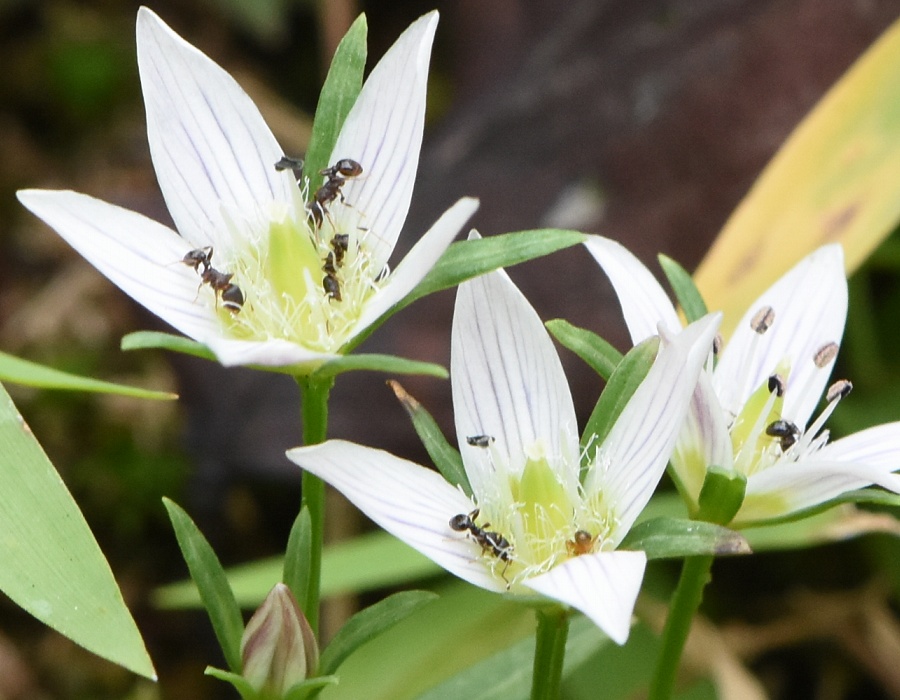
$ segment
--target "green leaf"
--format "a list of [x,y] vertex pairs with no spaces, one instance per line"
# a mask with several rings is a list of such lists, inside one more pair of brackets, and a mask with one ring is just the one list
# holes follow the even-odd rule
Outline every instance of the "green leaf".
[[553,319],[544,324],[559,343],[577,355],[605,380],[608,380],[624,356],[604,339],[591,331],[577,327],[562,319]]
[[[323,553],[322,597],[327,597],[371,591],[386,587],[403,585],[442,573],[442,569],[431,560],[387,533],[376,531],[356,538],[325,547]],[[243,608],[254,608],[258,606],[281,576],[284,562],[281,556],[230,568],[227,575],[236,599]],[[189,580],[160,587],[154,594],[154,604],[164,608],[197,608],[201,602],[195,585]]]
[[743,502],[746,490],[747,480],[746,476],[736,472],[724,470],[713,466],[708,469],[698,498],[699,510],[697,517],[701,520],[724,525],[730,523],[739,510]]
[[209,617],[229,668],[237,674],[242,668],[240,644],[244,628],[240,611],[222,566],[209,543],[184,510],[168,498],[162,499],[168,511],[181,550]]
[[0,386],[0,533],[0,562],[0,589],[24,610],[89,651],[148,678],[155,678],[154,669],[138,630],[126,606],[110,569],[77,505],[5,390]]
[[162,348],[210,360],[217,361],[216,356],[207,346],[185,337],[162,332],[150,331],[137,331],[124,336],[121,341],[121,349],[124,351]]
[[[535,642],[534,637],[529,637],[483,659],[418,696],[417,700],[443,700],[447,698],[477,698],[481,700],[504,700],[528,697],[532,681],[532,661],[534,656]],[[609,639],[587,618],[579,615],[571,623],[567,640],[563,673],[563,678],[609,643]]]
[[331,675],[329,676],[319,676],[305,680],[291,687],[284,696],[284,700],[305,700],[316,696],[325,687],[331,685],[338,685],[339,679],[337,676]]
[[283,567],[282,580],[286,585],[304,610],[304,614],[308,616],[306,605],[310,581],[309,577],[310,571],[309,567],[311,552],[311,520],[308,508],[304,505],[296,518],[289,535]]
[[688,323],[692,323],[707,315],[708,309],[690,274],[678,262],[660,253],[658,260],[683,310]]
[[424,375],[445,379],[449,376],[447,370],[443,367],[433,363],[417,361],[395,356],[376,354],[355,354],[337,357],[328,361],[313,372],[315,379],[333,377],[345,372],[360,370],[375,371],[391,374],[416,375]]
[[178,399],[178,395],[173,393],[148,390],[94,379],[68,373],[0,352],[0,380],[23,385],[51,389],[106,393],[147,399],[168,400]]
[[309,196],[313,195],[321,182],[319,171],[329,166],[328,162],[344,122],[361,91],[367,52],[367,23],[365,15],[361,14],[355,21],[339,44],[337,48],[319,98],[304,166],[304,177],[309,181]]
[[392,380],[387,382],[410,417],[417,433],[436,467],[448,482],[463,489],[467,496],[472,496],[472,492],[459,451],[448,442],[442,431],[432,416],[419,402],[406,392],[398,382]]
[[319,671],[324,674],[334,673],[348,656],[362,645],[389,629],[424,605],[433,601],[438,597],[435,593],[424,591],[407,591],[394,594],[363,610],[353,616],[345,623],[325,650],[321,653]]
[[454,287],[464,281],[503,267],[507,267],[540,257],[585,242],[587,235],[576,231],[557,229],[537,229],[503,234],[483,238],[456,242],[450,246],[422,281],[398,306],[402,308],[419,298],[438,291]]
[[643,341],[629,351],[615,369],[600,397],[586,425],[582,438],[582,446],[585,452],[585,461],[590,459],[587,448],[591,445],[600,445],[605,439],[632,396],[651,368],[658,350],[659,340],[654,336]]
[[645,551],[649,559],[670,558],[678,558],[697,555],[725,555],[748,554],[752,551],[747,541],[742,534],[712,523],[678,518],[659,517],[636,524],[618,547],[621,549]]
[[243,700],[258,700],[259,694],[250,683],[242,675],[209,666],[205,669],[204,674],[218,679],[231,684],[240,695]]

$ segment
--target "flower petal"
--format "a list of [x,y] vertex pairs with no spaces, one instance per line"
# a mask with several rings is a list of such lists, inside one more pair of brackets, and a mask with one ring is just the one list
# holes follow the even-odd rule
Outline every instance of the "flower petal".
[[368,302],[356,326],[352,335],[356,335],[374,322],[393,306],[411,292],[433,267],[463,226],[478,208],[478,199],[464,198],[458,201],[439,218],[408,253],[389,277],[387,282]]
[[275,339],[263,341],[247,341],[221,337],[209,339],[206,343],[215,354],[220,363],[225,366],[250,365],[272,366],[285,368],[298,365],[317,365],[339,356],[332,353],[325,353],[309,350],[295,343],[281,339]]
[[[745,314],[720,357],[715,373],[715,383],[723,408],[736,415],[752,392],[775,371],[779,363],[786,358],[791,362],[782,416],[800,426],[805,426],[823,391],[830,376],[833,360],[820,369],[812,362],[816,352],[829,342],[841,343],[847,311],[847,291],[842,248],[838,243],[819,248],[802,260],[758,298]],[[775,313],[773,325],[761,336],[750,327],[755,313],[765,306],[771,306]]]
[[171,229],[139,214],[85,195],[70,191],[22,190],[16,194],[22,204],[52,227],[89,262],[136,301],[186,335],[205,344],[222,335],[221,326],[212,303],[205,301],[201,296],[214,293],[207,287],[199,288],[197,273],[180,262],[191,246]]
[[681,328],[682,324],[668,296],[651,272],[627,249],[615,241],[599,236],[589,236],[584,245],[593,256],[608,277],[618,297],[628,329],[634,344],[656,335],[658,324],[662,322],[668,330],[675,332]]
[[617,644],[625,644],[630,631],[632,613],[641,585],[646,564],[646,554],[641,551],[612,551],[574,557],[555,567],[546,573],[524,581],[524,585],[541,594],[576,608],[588,617]]
[[621,540],[650,498],[665,469],[686,414],[702,367],[710,353],[721,315],[711,314],[692,324],[667,342],[661,325],[663,339],[658,356],[646,377],[627,404],[603,444],[598,448],[584,486],[587,499],[600,495],[619,523],[614,544]]
[[438,13],[434,10],[414,22],[386,53],[369,75],[356,102],[347,117],[332,153],[332,163],[344,158],[356,160],[364,169],[360,177],[348,179],[342,190],[348,206],[332,205],[331,212],[339,231],[365,230],[364,240],[372,255],[373,269],[379,270],[388,262],[408,212],[418,164],[424,126],[426,89],[431,47],[438,20]]
[[207,245],[228,248],[231,236],[227,213],[254,221],[261,217],[267,220],[270,204],[276,201],[291,204],[296,183],[289,172],[277,173],[273,165],[284,154],[253,102],[230,75],[201,52],[183,40],[145,6],[138,11],[137,30],[138,62],[147,115],[149,145],[158,180],[173,220],[183,236],[197,247]]
[[733,522],[740,523],[774,518],[818,505],[849,491],[874,484],[900,494],[900,475],[887,472],[883,465],[813,459],[796,462],[784,461],[752,476],[748,480],[745,500]]
[[725,416],[712,385],[712,379],[708,372],[702,370],[692,397],[686,420],[678,437],[671,461],[682,487],[693,499],[696,505],[705,478],[708,466],[714,465],[729,471],[733,466],[733,446]]
[[816,454],[816,458],[828,461],[843,461],[864,463],[869,465],[882,467],[888,471],[900,470],[900,422],[893,422],[866,429],[828,444]]
[[[502,270],[471,279],[459,286],[454,314],[451,341],[451,383],[458,441],[476,501],[493,492],[492,483],[503,478],[495,470],[506,468],[518,475],[526,464],[525,451],[541,441],[552,464],[556,464],[560,478],[573,496],[577,493],[578,475],[577,423],[569,387],[558,356],[547,332],[533,308]],[[490,450],[467,444],[467,437],[485,435],[495,438]]]
[[449,521],[454,515],[471,512],[475,506],[462,492],[453,487],[435,472],[382,451],[342,441],[329,441],[322,444],[288,450],[286,456],[302,468],[324,480],[335,488],[378,525],[434,561],[451,573],[473,584],[489,590],[501,592],[506,591],[506,583],[493,575],[483,561],[480,546],[465,535],[450,528]]

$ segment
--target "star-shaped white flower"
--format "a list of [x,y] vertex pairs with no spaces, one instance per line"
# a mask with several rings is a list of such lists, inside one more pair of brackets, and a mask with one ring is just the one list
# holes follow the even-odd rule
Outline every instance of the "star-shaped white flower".
[[452,330],[451,375],[457,435],[464,467],[473,493],[471,498],[436,472],[379,450],[337,440],[288,451],[289,458],[338,489],[371,519],[454,574],[488,590],[530,595],[538,593],[581,610],[618,643],[625,642],[646,562],[643,551],[615,551],[650,497],[663,473],[699,373],[716,332],[718,316],[701,320],[670,341],[663,341],[655,362],[602,444],[589,446],[588,470],[582,483],[579,479],[581,458],[574,406],[561,363],[538,315],[502,270],[467,282],[459,287]]
[[427,273],[478,206],[474,199],[461,199],[442,216],[390,275],[387,264],[408,213],[422,140],[429,55],[438,17],[435,11],[412,23],[371,72],[337,139],[330,166],[348,158],[362,169],[347,168],[331,177],[312,177],[313,187],[330,184],[320,208],[308,208],[291,169],[275,170],[284,153],[249,97],[221,67],[177,35],[148,8],[139,9],[137,23],[138,62],[147,115],[150,149],[160,186],[178,232],[134,212],[70,191],[25,190],[17,193],[22,203],[51,226],[90,262],[128,294],[184,334],[209,347],[224,365],[313,366],[330,358],[413,289]]
[[[714,368],[701,374],[688,417],[672,459],[673,476],[695,509],[708,467],[713,466],[746,476],[746,496],[731,525],[770,520],[818,506],[849,491],[874,484],[900,493],[900,477],[892,472],[900,468],[900,423],[884,424],[829,443],[825,421],[850,388],[849,382],[835,382],[826,393],[826,408],[812,421],[813,413],[827,385],[843,333],[847,310],[847,288],[841,246],[831,243],[811,253],[760,296],[742,318]],[[681,327],[676,310],[649,270],[619,243],[594,235],[585,245],[612,281],[634,343],[648,337],[660,323],[670,328]]]

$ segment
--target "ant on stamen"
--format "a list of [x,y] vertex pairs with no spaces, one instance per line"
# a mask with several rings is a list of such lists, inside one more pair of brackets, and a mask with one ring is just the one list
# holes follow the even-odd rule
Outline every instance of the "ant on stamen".
[[323,279],[323,288],[327,296],[337,301],[342,301],[342,296],[339,282],[336,276],[333,272],[328,272]]
[[459,514],[450,519],[449,526],[454,530],[460,532],[466,531],[481,547],[483,553],[489,553],[505,563],[504,567],[501,573],[501,577],[509,585],[505,575],[512,560],[511,553],[513,548],[510,542],[500,533],[487,530],[491,523],[486,523],[482,528],[474,523],[481,510],[477,508],[468,514]]
[[567,553],[571,556],[577,556],[591,553],[596,538],[585,530],[577,530],[574,534],[573,539],[567,541],[566,544]]
[[362,166],[354,160],[347,158],[339,160],[335,165],[321,170],[319,174],[325,177],[326,181],[315,191],[312,202],[306,206],[312,217],[316,228],[320,228],[324,217],[328,212],[327,205],[339,198],[342,204],[346,202],[342,190],[347,178],[358,177],[363,171]]
[[334,253],[334,262],[339,268],[343,263],[343,259],[349,248],[349,234],[335,234],[331,241],[331,246]]
[[[205,247],[191,250],[182,257],[181,262],[191,267],[200,274],[204,271],[211,268],[211,260],[213,252],[212,246]],[[202,264],[204,268],[202,272],[199,268]]]
[[796,443],[800,436],[800,431],[794,423],[784,420],[776,420],[767,426],[765,431],[767,435],[778,438],[782,453],[786,452]]

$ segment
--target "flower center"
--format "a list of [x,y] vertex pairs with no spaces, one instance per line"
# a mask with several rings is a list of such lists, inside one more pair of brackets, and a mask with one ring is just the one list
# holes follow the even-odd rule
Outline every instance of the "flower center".
[[[218,303],[218,314],[228,333],[238,339],[264,341],[278,339],[288,340],[315,351],[335,352],[350,338],[366,302],[379,286],[381,270],[374,269],[364,241],[369,232],[335,230],[334,218],[326,212],[318,226],[298,193],[298,201],[292,206],[276,205],[262,221],[231,220],[232,237],[235,242],[243,242],[243,247],[232,248],[230,258],[217,261],[233,276],[232,281],[243,291],[244,303],[239,314]],[[335,201],[331,206],[345,206]]]

